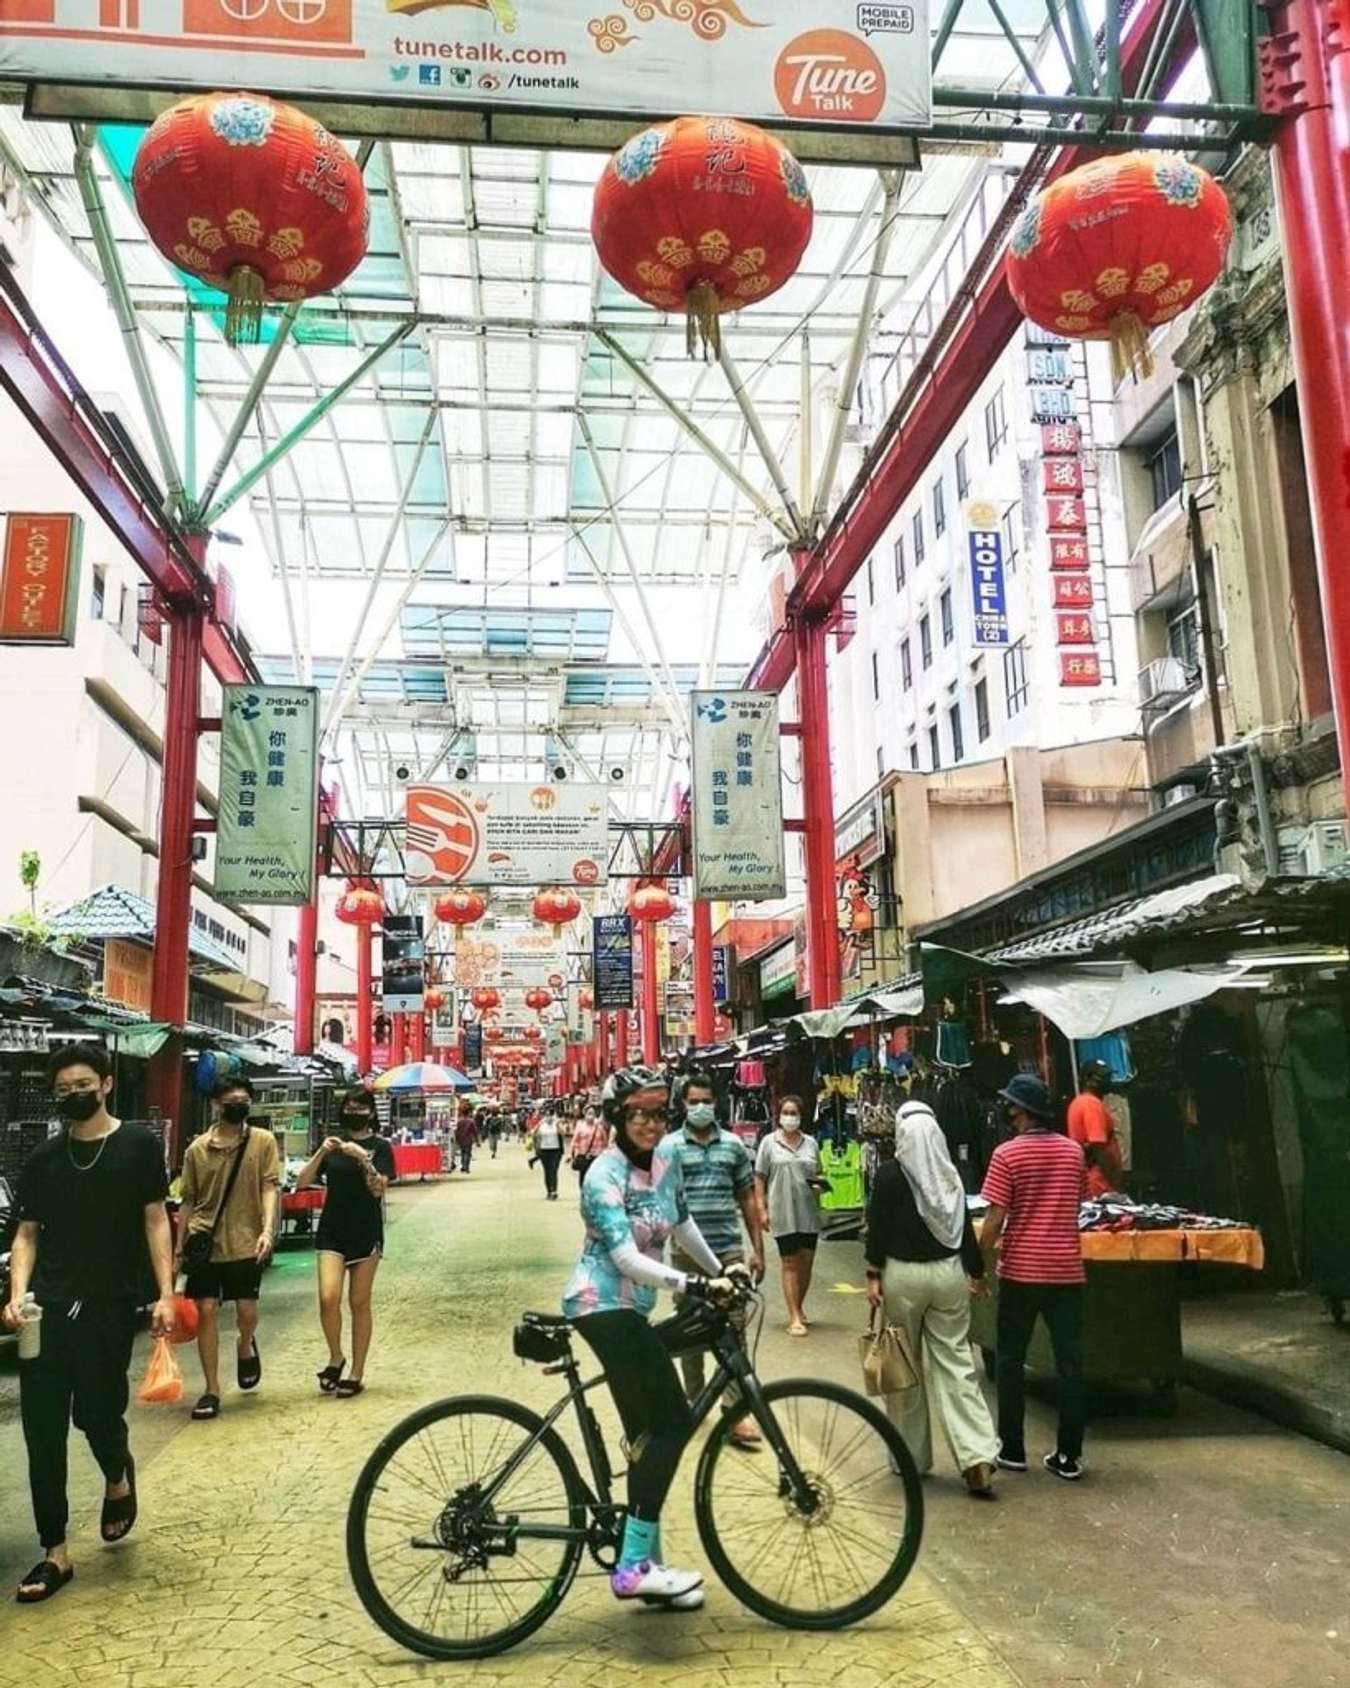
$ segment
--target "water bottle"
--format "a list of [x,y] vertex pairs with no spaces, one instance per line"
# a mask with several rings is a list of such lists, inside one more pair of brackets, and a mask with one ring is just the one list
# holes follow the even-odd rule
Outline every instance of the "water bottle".
[[43,1310],[30,1291],[25,1295],[21,1308],[22,1321],[18,1336],[18,1353],[20,1360],[34,1360],[39,1357],[41,1346],[41,1325]]

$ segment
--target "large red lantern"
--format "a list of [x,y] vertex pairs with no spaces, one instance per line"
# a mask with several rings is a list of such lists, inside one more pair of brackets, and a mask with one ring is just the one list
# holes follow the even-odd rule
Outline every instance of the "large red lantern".
[[533,899],[532,912],[534,920],[553,927],[555,936],[560,934],[562,927],[575,919],[581,911],[581,902],[576,893],[565,887],[554,887],[540,890]]
[[463,927],[473,924],[482,919],[487,910],[487,899],[477,891],[460,889],[446,893],[437,898],[433,906],[436,919],[444,924]]
[[501,999],[499,992],[492,988],[480,988],[473,991],[470,999],[473,1007],[481,1014],[488,1014],[500,1007]]
[[367,888],[349,887],[338,900],[335,910],[338,920],[346,924],[371,926],[379,923],[383,915],[383,900],[377,892]]
[[804,171],[786,147],[751,124],[724,117],[683,117],[635,134],[608,162],[594,195],[591,233],[607,273],[630,292],[657,308],[687,312],[691,356],[701,338],[705,353],[720,351],[720,315],[769,296],[794,275],[809,242],[814,222],[811,195]]
[[430,1012],[435,1012],[444,1006],[446,1000],[445,993],[437,987],[428,987],[424,992],[423,1002],[425,1011]]
[[333,290],[356,268],[366,250],[368,207],[361,171],[347,149],[318,122],[292,107],[254,93],[214,93],[184,98],[162,114],[145,135],[135,161],[132,182],[138,212],[155,246],[171,263],[228,294],[225,335],[229,344],[258,340],[263,301],[294,302]]
[[637,889],[630,900],[628,910],[632,919],[639,922],[656,923],[670,919],[675,909],[674,900],[663,884],[648,884]]
[[1025,315],[1044,328],[1075,338],[1111,341],[1118,380],[1130,367],[1146,375],[1152,369],[1147,330],[1166,322],[1195,302],[1218,279],[1234,229],[1225,193],[1205,170],[1180,157],[1139,152],[1098,160],[1062,177],[1036,197],[1016,223],[1009,242],[1008,279],[1013,296]]
[[551,1006],[554,999],[551,991],[540,987],[529,989],[525,995],[524,1000],[527,1007],[537,1011],[542,1012]]

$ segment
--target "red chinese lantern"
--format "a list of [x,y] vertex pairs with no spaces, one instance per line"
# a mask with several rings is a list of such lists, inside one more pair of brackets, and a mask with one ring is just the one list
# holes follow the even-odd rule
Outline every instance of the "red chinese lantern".
[[492,988],[480,988],[473,991],[470,999],[473,1007],[481,1014],[487,1014],[500,1007],[501,999],[499,992]]
[[559,935],[563,926],[574,920],[581,911],[581,901],[574,891],[564,887],[554,887],[540,890],[533,899],[532,912],[535,921],[553,926],[555,936]]
[[377,892],[367,888],[349,887],[338,900],[335,910],[338,920],[346,924],[371,926],[379,923],[383,915],[383,900]]
[[444,924],[463,927],[473,924],[483,918],[487,909],[487,900],[481,893],[469,890],[456,890],[442,895],[436,899],[433,908],[437,920]]
[[583,1010],[590,1010],[593,1006],[593,995],[591,990],[583,988],[579,993],[578,997],[579,1007]]
[[292,107],[258,94],[213,93],[185,98],[166,110],[148,130],[137,153],[132,180],[137,209],[153,243],[169,262],[228,294],[225,335],[228,344],[258,340],[264,301],[295,302],[332,290],[350,275],[365,254],[369,212],[361,171],[348,150],[318,122]]
[[638,132],[609,161],[595,191],[591,235],[604,268],[624,288],[658,309],[686,311],[690,356],[701,338],[705,354],[720,352],[720,315],[772,295],[794,275],[809,242],[814,222],[811,195],[804,171],[785,146],[754,126],[728,117],[685,117]]
[[444,1006],[446,1000],[445,993],[437,987],[428,987],[423,994],[424,1009],[428,1012],[435,1012]]
[[1022,312],[1043,328],[1078,339],[1110,339],[1118,380],[1130,368],[1147,375],[1153,368],[1147,342],[1148,330],[1175,317],[1207,291],[1222,270],[1233,229],[1231,211],[1223,191],[1204,169],[1180,157],[1140,152],[1099,160],[1066,175],[1039,194],[1015,224],[1009,243],[1007,280]]
[[543,1035],[540,1026],[532,1025],[524,1028],[524,1036],[532,1042],[540,1040]]
[[524,1000],[527,1007],[542,1012],[552,1005],[553,1001],[552,992],[541,987],[537,987],[529,990],[525,995]]
[[674,900],[663,884],[648,884],[637,889],[630,900],[628,907],[629,914],[634,921],[656,923],[670,919],[675,909]]

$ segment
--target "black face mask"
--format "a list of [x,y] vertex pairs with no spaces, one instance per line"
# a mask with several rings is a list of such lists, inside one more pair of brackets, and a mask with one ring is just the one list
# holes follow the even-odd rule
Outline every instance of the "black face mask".
[[350,1132],[360,1132],[372,1127],[374,1122],[372,1116],[363,1112],[344,1112],[340,1117],[340,1123],[343,1129]]
[[89,1122],[99,1110],[103,1102],[102,1093],[97,1092],[72,1092],[60,1098],[56,1105],[58,1113],[63,1120],[73,1123]]
[[251,1107],[250,1103],[231,1103],[223,1105],[221,1109],[221,1117],[224,1122],[232,1124],[242,1124],[247,1120]]

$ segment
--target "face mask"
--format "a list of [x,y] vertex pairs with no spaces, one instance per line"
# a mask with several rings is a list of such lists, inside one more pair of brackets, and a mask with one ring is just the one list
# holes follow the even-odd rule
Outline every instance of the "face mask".
[[707,1129],[715,1123],[716,1114],[715,1105],[711,1103],[697,1103],[688,1105],[686,1112],[686,1117],[689,1123],[697,1129]]
[[72,1123],[86,1122],[93,1118],[102,1105],[103,1099],[101,1092],[71,1092],[57,1101],[57,1111],[61,1118]]
[[232,1124],[242,1124],[247,1120],[251,1105],[247,1103],[230,1103],[222,1106],[221,1111],[221,1117],[224,1122]]
[[366,1128],[371,1122],[369,1114],[360,1112],[344,1113],[340,1116],[340,1123],[345,1130],[359,1132]]
[[800,1129],[800,1116],[793,1114],[780,1114],[779,1122],[782,1129],[791,1133]]

